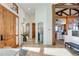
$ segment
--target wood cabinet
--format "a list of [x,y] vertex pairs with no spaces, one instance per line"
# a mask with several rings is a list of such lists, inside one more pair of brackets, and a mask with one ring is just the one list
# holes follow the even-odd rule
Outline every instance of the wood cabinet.
[[[3,35],[4,40],[3,38],[4,43],[2,43],[6,45],[5,46],[15,47],[16,45],[16,16],[3,7],[1,5],[0,8],[0,35]],[[1,45],[1,44],[0,43],[0,45]],[[4,46],[4,45],[3,44],[3,46]]]

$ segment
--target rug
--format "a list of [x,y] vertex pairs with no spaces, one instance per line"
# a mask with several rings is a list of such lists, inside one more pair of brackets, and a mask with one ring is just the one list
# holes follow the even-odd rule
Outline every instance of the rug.
[[44,54],[56,56],[72,56],[72,53],[70,52],[65,48],[44,48]]

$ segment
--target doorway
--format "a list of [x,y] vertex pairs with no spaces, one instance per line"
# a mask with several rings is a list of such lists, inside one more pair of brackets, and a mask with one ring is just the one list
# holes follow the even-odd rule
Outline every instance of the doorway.
[[38,24],[38,42],[39,44],[43,44],[43,23],[41,22],[39,23]]
[[28,40],[30,39],[30,23],[27,23],[26,26],[26,33],[28,33],[27,41]]
[[32,41],[35,42],[35,23],[32,23]]
[[[66,19],[66,23],[67,24],[63,24],[59,26],[58,24],[59,30],[60,28],[61,27],[62,27],[66,30],[63,32],[67,32],[64,34],[68,35],[68,30],[70,30],[71,29],[72,31],[71,24],[72,23],[74,23],[70,21],[73,21],[74,17],[75,17],[79,16],[79,11],[78,13],[79,9],[78,11],[79,6],[75,4],[68,5],[65,3],[61,4],[63,3],[58,3],[60,4],[54,4],[53,6],[53,10],[52,8],[53,12],[52,14],[53,16],[53,39],[52,43],[53,45],[57,45],[58,44],[57,41],[57,32],[59,31],[56,31],[56,23],[60,18],[64,20],[65,19]],[[74,7],[73,8],[73,6],[74,6]],[[61,33],[61,30],[60,31]],[[64,21],[64,22],[65,22],[65,21]]]
[[66,29],[66,18],[57,17],[56,19],[55,28],[56,37],[57,41],[56,39],[56,45],[60,45],[60,47],[64,47],[64,34],[65,36],[67,32]]

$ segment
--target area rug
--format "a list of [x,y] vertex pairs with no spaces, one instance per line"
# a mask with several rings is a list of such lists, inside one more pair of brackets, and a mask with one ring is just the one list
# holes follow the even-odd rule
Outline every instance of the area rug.
[[44,54],[56,56],[72,56],[72,54],[65,48],[44,48]]

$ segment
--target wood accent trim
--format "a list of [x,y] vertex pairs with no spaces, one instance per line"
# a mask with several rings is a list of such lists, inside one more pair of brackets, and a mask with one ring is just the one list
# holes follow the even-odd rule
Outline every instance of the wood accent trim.
[[55,5],[52,5],[52,13],[53,17],[52,18],[53,26],[52,31],[53,29],[52,33],[53,31],[53,35],[52,38],[53,36],[52,45],[56,45],[56,38],[55,27],[55,20],[56,22],[55,17]]
[[18,6],[17,7],[16,3],[14,3],[12,4],[16,6],[16,10],[17,10],[16,12],[18,13]]
[[[79,17],[79,10],[76,8],[65,8],[61,10],[56,12],[57,15],[60,16],[64,16],[61,14],[65,14],[67,16],[75,16],[77,13]],[[68,15],[65,11],[64,13],[65,10],[69,10],[69,11]],[[72,14],[72,10],[76,11],[76,13]],[[59,15],[59,13],[60,13],[60,14]]]
[[76,6],[72,5],[55,5],[55,8],[79,8],[79,6],[75,5]]
[[59,16],[55,15],[56,18],[67,18],[65,17],[71,18],[75,18],[77,16]]
[[62,12],[68,9],[69,8],[64,8],[66,9],[63,9],[55,13],[57,13]]
[[63,11],[62,13],[68,16],[70,15],[68,14]]
[[71,11],[71,7],[69,10],[69,16],[73,15],[71,14],[72,12]]
[[66,33],[68,30],[68,26],[69,20],[68,22],[68,17],[66,17]]

